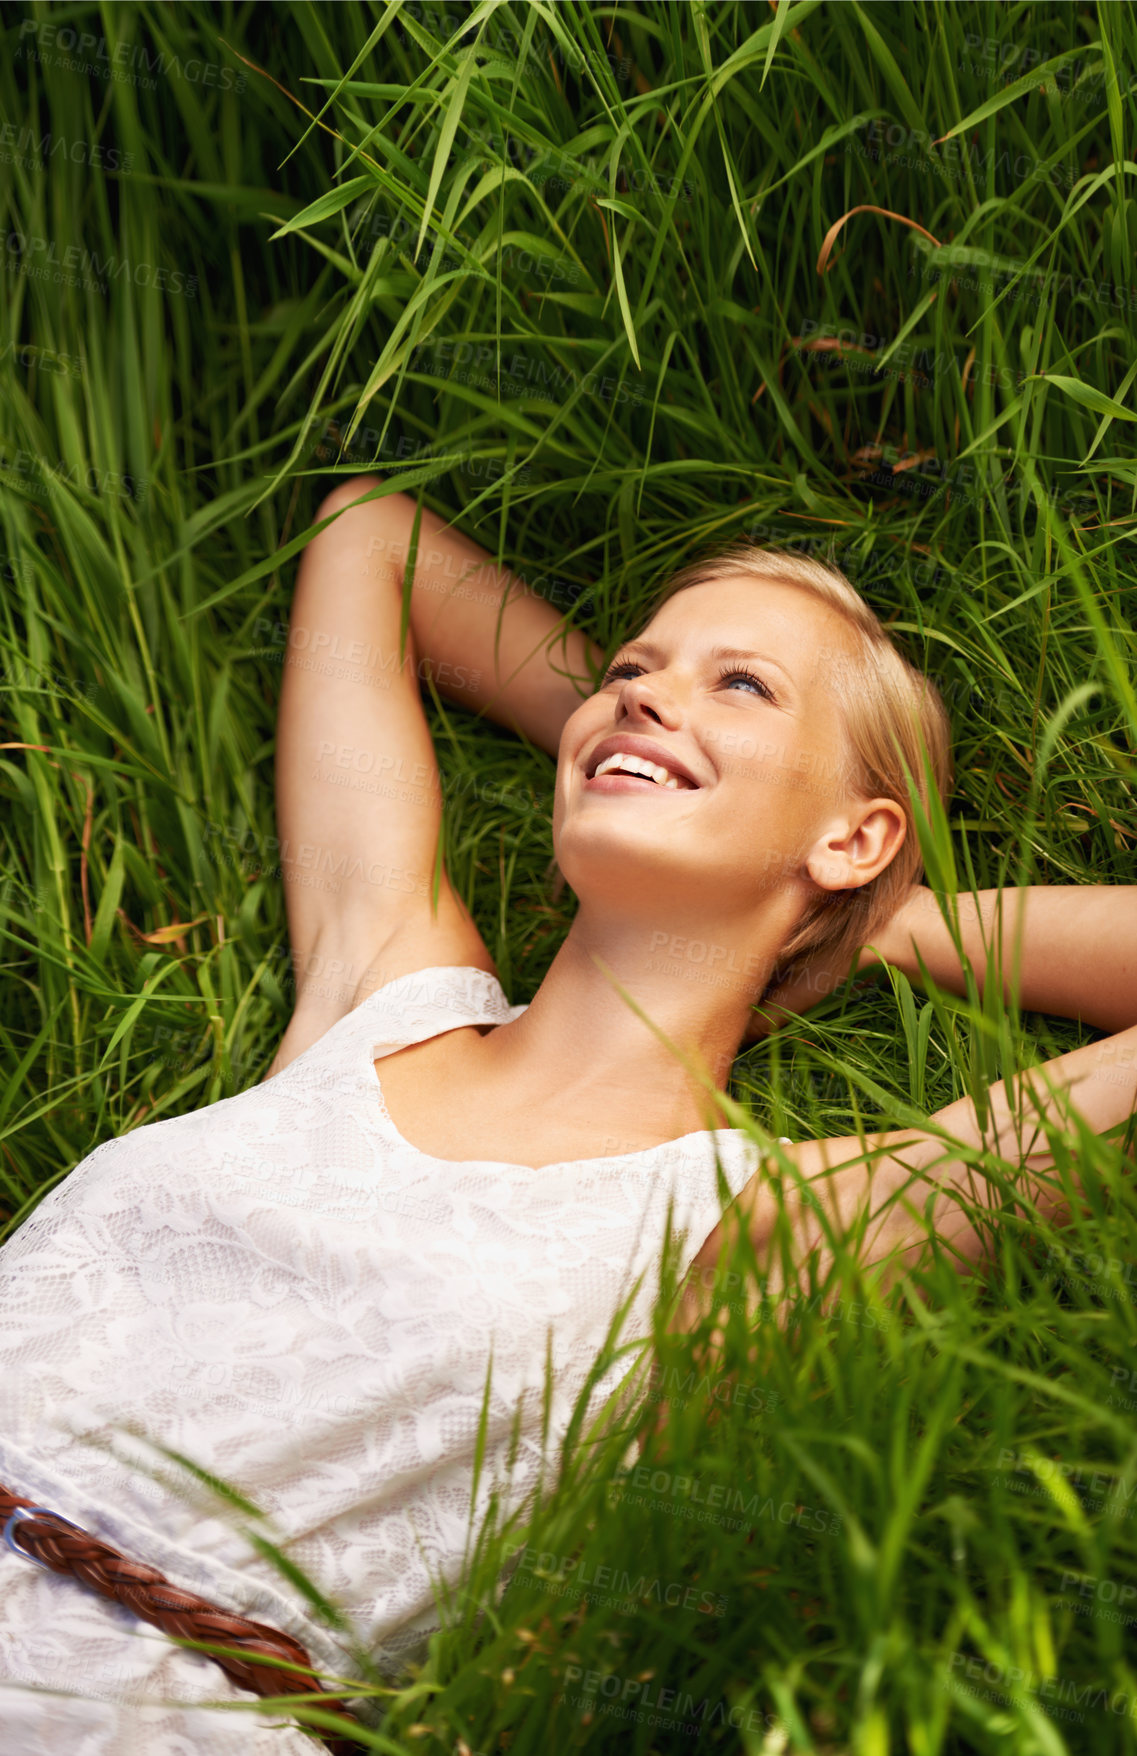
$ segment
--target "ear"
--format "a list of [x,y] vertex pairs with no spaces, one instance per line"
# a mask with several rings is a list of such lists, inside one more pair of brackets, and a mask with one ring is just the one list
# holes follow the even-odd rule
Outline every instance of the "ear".
[[810,850],[805,863],[809,877],[823,889],[833,891],[859,888],[873,880],[893,859],[904,842],[907,828],[904,812],[896,801],[884,797],[860,803],[829,825]]

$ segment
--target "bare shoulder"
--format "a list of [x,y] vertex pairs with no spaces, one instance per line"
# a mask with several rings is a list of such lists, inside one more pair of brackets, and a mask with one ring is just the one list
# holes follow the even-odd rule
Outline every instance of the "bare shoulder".
[[[765,1156],[728,1210],[741,1216],[758,1246],[768,1245],[779,1209],[784,1206],[797,1228],[820,1242],[826,1231],[819,1214],[823,1213],[843,1231],[856,1222],[858,1212],[869,1202],[873,1212],[894,1203],[908,1188],[928,1190],[924,1171],[939,1144],[934,1136],[926,1130],[914,1128],[776,1144]],[[728,1222],[725,1214],[692,1260],[701,1270],[718,1262],[726,1240]]]
[[440,899],[440,919],[428,924],[415,915],[380,941],[367,934],[365,923],[354,934],[348,921],[332,921],[299,961],[294,980],[295,1008],[265,1078],[269,1079],[320,1039],[331,1027],[382,988],[401,977],[432,968],[473,967],[496,977],[496,968],[476,928],[453,898]]

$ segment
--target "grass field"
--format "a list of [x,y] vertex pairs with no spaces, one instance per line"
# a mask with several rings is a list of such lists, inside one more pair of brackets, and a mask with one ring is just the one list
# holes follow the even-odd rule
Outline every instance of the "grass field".
[[[680,563],[742,533],[837,560],[942,688],[953,719],[958,787],[927,849],[936,885],[1134,881],[1137,204],[1133,198],[1137,21],[1124,4],[585,4],[84,5],[4,7],[0,450],[3,829],[0,1193],[6,1235],[100,1139],[242,1090],[263,1076],[290,1011],[289,966],[273,819],[272,740],[295,558],[331,479],[374,467],[422,495],[611,647]],[[697,1750],[1120,1755],[1137,1747],[1137,1207],[1121,1149],[1069,1130],[1094,1218],[1063,1234],[1004,1215],[997,1277],[965,1287],[946,1264],[886,1302],[843,1260],[835,1312],[803,1297],[787,1328],[729,1320],[724,1357],[706,1379],[696,1338],[659,1340],[671,1415],[639,1486],[618,1474],[627,1436],[580,1461],[530,1529],[496,1539],[529,1557],[496,1605],[494,1546],[421,1677],[391,1698],[376,1750]],[[734,1090],[759,1129],[796,1138],[899,1125],[1092,1036],[1072,1024],[911,990],[902,977],[838,996],[738,1060]],[[532,998],[572,914],[549,877],[552,759],[437,701],[429,705],[447,783],[446,855],[515,1003]]]

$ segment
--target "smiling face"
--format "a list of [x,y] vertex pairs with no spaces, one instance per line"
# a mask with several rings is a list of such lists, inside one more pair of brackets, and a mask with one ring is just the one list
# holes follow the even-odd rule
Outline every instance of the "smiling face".
[[582,902],[625,913],[744,918],[777,894],[787,899],[786,919],[795,918],[819,886],[837,889],[866,880],[841,865],[846,837],[866,807],[848,788],[849,745],[827,661],[856,653],[856,634],[838,613],[799,586],[737,576],[680,590],[662,605],[641,637],[619,649],[600,688],[567,720],[560,744],[554,813],[554,844],[559,867]]

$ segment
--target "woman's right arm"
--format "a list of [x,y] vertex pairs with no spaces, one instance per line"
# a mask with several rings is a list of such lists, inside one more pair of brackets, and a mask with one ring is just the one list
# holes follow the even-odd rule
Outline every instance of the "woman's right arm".
[[379,985],[429,966],[472,965],[494,973],[492,959],[443,865],[437,909],[433,903],[433,883],[442,815],[442,785],[422,700],[423,679],[432,674],[439,693],[515,728],[554,753],[565,721],[589,688],[588,657],[600,651],[578,630],[567,632],[554,606],[536,598],[473,543],[423,511],[405,648],[401,650],[402,582],[415,512],[414,501],[371,475],[345,480],[323,501],[300,563],[285,654],[276,749],[277,830],[293,960],[296,1008],[269,1073],[271,1077]]

